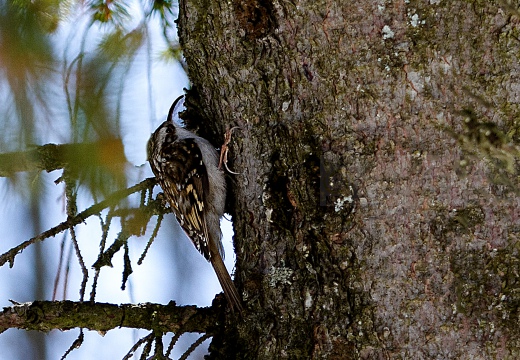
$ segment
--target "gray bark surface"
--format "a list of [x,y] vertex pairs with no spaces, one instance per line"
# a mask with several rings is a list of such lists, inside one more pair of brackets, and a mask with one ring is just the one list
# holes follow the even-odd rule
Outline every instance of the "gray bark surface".
[[223,134],[226,127],[239,126],[232,138],[229,166],[241,175],[229,175],[233,195],[228,205],[234,221],[237,261],[235,278],[247,307],[245,318],[230,333],[214,356],[268,359],[291,358],[369,359],[403,358],[424,359],[511,359],[519,357],[519,308],[520,300],[519,271],[520,201],[518,195],[518,141],[520,90],[520,50],[518,12],[504,2],[387,1],[308,1],[288,2],[268,1],[230,2],[180,1],[179,34],[193,87],[186,105],[211,127],[194,120],[187,122],[202,134]]

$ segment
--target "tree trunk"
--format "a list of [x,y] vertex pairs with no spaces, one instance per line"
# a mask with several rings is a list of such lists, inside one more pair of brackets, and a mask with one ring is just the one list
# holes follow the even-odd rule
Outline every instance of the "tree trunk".
[[187,121],[203,135],[216,133],[215,143],[221,142],[224,129],[236,126],[229,151],[229,167],[241,174],[230,176],[229,212],[233,216],[237,257],[235,278],[247,308],[243,321],[237,320],[220,339],[214,338],[212,357],[253,359],[306,358],[370,359],[385,358],[443,359],[512,358],[520,354],[519,307],[520,301],[518,240],[520,236],[518,165],[520,83],[518,11],[504,2],[396,1],[217,1],[184,0],[180,1],[179,34],[193,87],[187,100],[188,115],[196,113],[203,122]]

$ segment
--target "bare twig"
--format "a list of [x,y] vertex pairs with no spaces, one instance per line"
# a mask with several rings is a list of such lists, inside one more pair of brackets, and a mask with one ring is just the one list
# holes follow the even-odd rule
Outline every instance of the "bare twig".
[[[70,225],[69,230],[73,246],[82,272],[82,280],[80,290],[80,301],[83,301],[84,299],[86,284],[88,280],[88,271],[85,265],[79,246],[76,236],[75,227]],[[67,201],[67,205],[66,209],[68,218],[72,218],[77,215],[77,211],[76,192],[74,191],[75,183],[68,175],[68,171],[65,169],[63,177],[64,177],[66,186],[65,191]],[[69,279],[65,279],[66,282]]]
[[70,227],[69,229],[71,236],[71,238],[75,252],[79,262],[82,273],[82,280],[80,290],[80,301],[83,301],[84,299],[86,284],[88,280],[88,271],[85,265],[79,246],[74,228],[75,227]]
[[172,338],[170,342],[165,355],[168,357],[170,356],[171,351],[172,351],[174,346],[177,342],[182,334],[182,332],[176,332]]
[[57,294],[58,286],[60,281],[62,268],[63,266],[65,254],[65,250],[66,234],[64,234],[61,242],[60,249],[60,254],[59,259],[56,276],[55,278],[53,292],[52,300],[56,300],[57,298]]
[[158,233],[163,218],[163,214],[159,214],[156,225],[150,238],[147,243],[147,244],[140,257],[137,263],[139,265],[141,265],[151,245],[155,239]]
[[84,340],[84,333],[82,328],[80,331],[80,333],[76,339],[67,350],[60,360],[64,360],[73,350],[79,348],[82,344]]
[[0,256],[0,266],[2,266],[9,261],[11,268],[14,264],[14,257],[29,246],[37,242],[45,240],[47,238],[52,237],[64,231],[85,221],[89,217],[100,212],[106,208],[114,205],[131,194],[151,187],[156,183],[155,178],[149,178],[144,180],[140,183],[127,189],[121,190],[114,193],[105,200],[93,205],[72,218],[70,217],[65,221],[54,227],[18,245]]
[[[151,333],[146,342],[139,360],[146,360],[148,355],[151,351],[153,341],[155,338],[154,333]],[[154,360],[156,359],[151,359]]]
[[206,334],[203,335],[193,343],[191,345],[179,359],[180,360],[186,360],[191,353],[207,339],[211,337],[212,335],[206,333]]
[[129,249],[127,240],[123,243],[124,251],[123,260],[124,264],[123,273],[123,277],[122,281],[121,290],[125,290],[126,288],[126,283],[129,277],[132,273],[133,272],[131,264],[131,262],[129,254]]
[[[106,243],[106,239],[107,239],[110,226],[112,219],[112,207],[108,212],[104,222],[101,216],[100,217],[101,227],[103,232],[101,241],[100,242],[98,259],[102,255],[105,249]],[[92,287],[90,295],[90,302],[94,302],[96,294],[98,281],[101,268],[97,268],[99,269],[95,269],[95,273],[94,275]]]
[[153,332],[149,334],[142,338],[137,341],[123,358],[122,360],[126,360],[130,359],[141,345],[145,343],[149,343],[154,337],[154,333]]

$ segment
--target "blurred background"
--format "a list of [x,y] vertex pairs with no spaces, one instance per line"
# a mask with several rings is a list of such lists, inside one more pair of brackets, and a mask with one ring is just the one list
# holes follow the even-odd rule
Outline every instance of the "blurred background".
[[[37,146],[49,144],[122,143],[122,147],[107,145],[102,156],[85,152],[78,153],[74,162],[81,165],[66,174],[61,171],[18,171],[19,162],[10,168],[4,163],[0,180],[0,254],[67,219],[65,181],[55,183],[59,178],[72,179],[72,191],[77,200],[78,213],[117,190],[129,187],[152,175],[146,160],[146,144],[151,132],[165,119],[171,103],[189,86],[176,36],[177,4],[169,1],[76,1],[64,0],[0,1],[0,155],[32,150]],[[128,240],[128,251],[133,271],[122,291],[123,252],[114,255],[112,266],[101,268],[95,301],[117,304],[147,302],[166,304],[172,299],[180,305],[189,304],[208,306],[221,289],[211,267],[183,234],[172,215],[167,214],[158,235],[141,265],[136,265],[152,233],[157,220],[156,216],[148,223],[143,236],[131,236]],[[71,234],[67,231],[30,246],[17,256],[11,269],[7,263],[0,268],[0,306],[11,306],[10,300],[22,303],[37,300],[80,300],[82,273],[71,239]],[[0,335],[1,359],[60,359],[78,336],[79,328],[64,332],[52,331],[47,334],[10,329]],[[103,335],[86,330],[84,344],[69,354],[68,359],[122,359],[134,344],[149,332],[118,328]],[[102,229],[107,213],[106,209],[99,217],[93,216],[76,228],[77,242],[89,276],[84,296],[88,301],[94,276],[92,267],[98,256]],[[227,269],[233,270],[232,225],[228,220],[222,220]],[[185,334],[175,346],[171,358],[178,358],[201,334]],[[113,218],[107,238],[107,248],[121,231],[119,219]],[[139,207],[139,193],[124,200],[125,207]],[[202,358],[209,344],[209,339],[192,354],[191,359]],[[171,334],[163,340],[166,349]]]

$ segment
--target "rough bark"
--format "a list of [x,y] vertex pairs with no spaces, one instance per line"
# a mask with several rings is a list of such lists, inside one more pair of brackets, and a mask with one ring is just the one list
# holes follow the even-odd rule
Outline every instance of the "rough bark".
[[[223,134],[225,127],[239,126],[231,144],[230,166],[241,175],[230,176],[233,196],[228,205],[235,224],[236,278],[248,309],[244,321],[237,323],[238,342],[224,342],[215,358],[362,358],[475,358],[514,358],[519,356],[519,271],[518,124],[520,95],[519,28],[517,6],[499,2],[439,1],[309,1],[287,2],[257,0],[238,2],[184,0],[180,2],[179,34],[193,87],[187,100],[189,125],[207,133]],[[190,114],[197,114],[204,122],[195,122]]]

